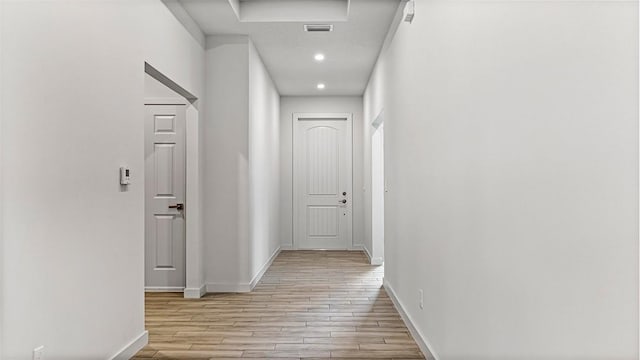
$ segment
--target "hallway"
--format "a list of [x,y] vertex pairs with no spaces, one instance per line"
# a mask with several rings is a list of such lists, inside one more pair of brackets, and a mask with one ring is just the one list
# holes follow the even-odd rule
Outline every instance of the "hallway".
[[199,300],[183,299],[182,294],[150,293],[146,295],[146,326],[150,334],[149,343],[134,359],[160,358],[187,359],[232,358],[355,358],[368,359],[391,358],[419,359],[423,357],[382,286],[383,268],[369,265],[365,254],[357,251],[282,251],[252,293],[210,294]]
[[297,358],[487,360],[640,360],[640,0],[0,0],[0,360],[75,360]]

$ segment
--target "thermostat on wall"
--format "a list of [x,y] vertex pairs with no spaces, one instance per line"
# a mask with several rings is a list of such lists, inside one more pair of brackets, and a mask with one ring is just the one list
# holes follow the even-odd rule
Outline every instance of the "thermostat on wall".
[[405,6],[404,17],[404,21],[409,23],[413,23],[412,22],[415,16],[415,2],[414,0],[410,0]]
[[125,167],[120,167],[120,184],[123,185],[129,185],[130,183],[130,169]]

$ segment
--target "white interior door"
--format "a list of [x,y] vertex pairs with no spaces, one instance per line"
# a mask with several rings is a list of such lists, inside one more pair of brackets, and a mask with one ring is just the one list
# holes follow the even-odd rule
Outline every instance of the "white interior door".
[[294,114],[294,212],[294,247],[300,249],[350,249],[352,242],[352,114]]
[[186,170],[185,165],[185,129],[186,105],[146,105],[145,131],[145,290],[183,291],[186,282],[185,269],[185,228],[184,209],[186,188],[185,183]]

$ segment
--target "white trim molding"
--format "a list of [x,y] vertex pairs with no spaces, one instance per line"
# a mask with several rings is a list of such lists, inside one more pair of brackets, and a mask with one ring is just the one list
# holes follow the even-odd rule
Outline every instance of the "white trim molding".
[[145,286],[145,289],[144,287],[145,292],[182,292],[186,289],[183,287],[161,287]]
[[373,258],[368,248],[363,244],[356,244],[358,245],[354,245],[352,250],[356,250],[363,251],[369,260],[370,265],[378,266],[383,265],[383,259],[384,258],[378,257]]
[[362,251],[368,254],[366,255],[369,256],[369,255],[366,250],[366,248],[364,244],[353,244],[351,249],[348,250],[351,251]]
[[440,357],[435,352],[431,350],[433,347],[427,339],[420,332],[416,327],[414,323],[397,296],[391,285],[389,283],[385,277],[383,280],[383,286],[401,317],[423,354],[427,360],[440,360]]
[[196,299],[200,298],[206,294],[206,285],[204,284],[197,288],[185,288],[184,291],[184,298],[195,299]]
[[278,246],[278,247],[273,253],[257,274],[255,275],[250,284],[250,290],[252,291],[262,278],[266,272],[280,253],[281,251],[281,246]]
[[110,360],[127,360],[131,359],[134,355],[148,344],[149,340],[149,334],[146,330],[123,348],[120,351],[110,358]]
[[327,120],[331,121],[336,120],[352,121],[353,113],[293,113],[293,117],[294,121],[308,121]]
[[242,293],[251,292],[251,288],[250,283],[206,283],[206,293]]
[[282,250],[282,246],[278,246],[278,247],[263,266],[260,270],[254,277],[251,282],[247,283],[243,282],[237,283],[206,283],[206,293],[244,293],[251,292],[259,282]]
[[376,266],[380,266],[384,264],[384,261],[382,257],[373,257],[375,258],[370,258],[370,261],[371,265]]

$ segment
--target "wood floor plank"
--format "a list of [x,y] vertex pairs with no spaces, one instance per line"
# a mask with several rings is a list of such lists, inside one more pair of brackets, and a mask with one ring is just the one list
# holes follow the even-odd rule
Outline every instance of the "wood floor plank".
[[383,268],[369,265],[365,253],[346,251],[282,251],[252,293],[208,294],[201,299],[184,299],[181,293],[148,293],[145,300],[146,310],[145,324],[150,333],[148,345],[135,355],[134,359],[232,359],[236,358],[293,359],[420,359],[424,358],[382,286]]
[[244,351],[212,350],[200,350],[176,351],[170,350],[162,351],[158,351],[154,356],[154,358],[172,359],[200,359],[222,357],[241,357]]
[[278,358],[293,358],[297,359],[308,358],[330,358],[332,352],[328,351],[306,350],[301,350],[297,351],[293,350],[294,351],[245,351],[242,357],[245,358],[271,358],[269,359]]

